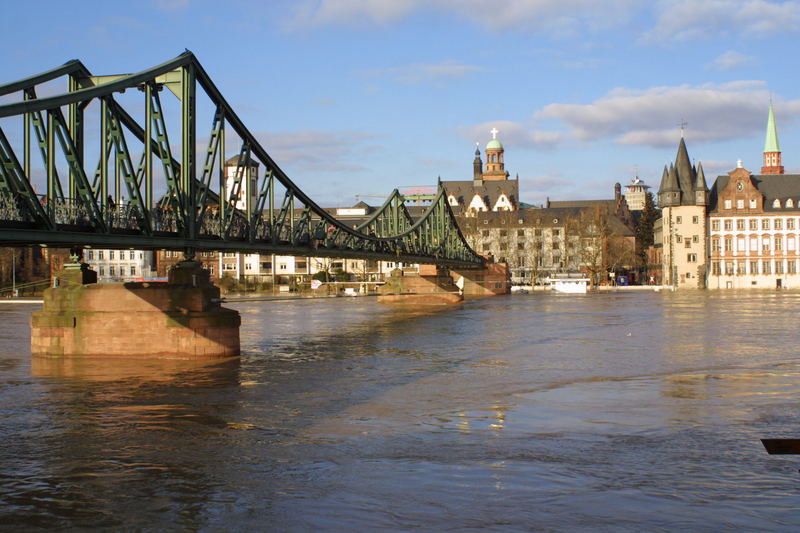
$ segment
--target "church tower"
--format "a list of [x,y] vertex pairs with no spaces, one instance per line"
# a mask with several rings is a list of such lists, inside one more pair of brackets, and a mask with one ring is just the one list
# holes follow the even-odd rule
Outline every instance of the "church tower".
[[480,155],[480,149],[476,145],[475,156],[473,163],[473,177],[474,185],[478,186],[482,184],[483,176],[483,164]]
[[496,137],[498,130],[494,127],[490,132],[493,138],[487,143],[485,152],[486,154],[486,170],[483,174],[483,179],[487,181],[507,180],[509,175],[504,166],[504,148],[502,144]]
[[766,133],[765,145],[763,155],[763,165],[761,169],[761,175],[767,175],[784,174],[784,168],[782,164],[782,159],[775,121],[773,106],[771,102],[770,103]]

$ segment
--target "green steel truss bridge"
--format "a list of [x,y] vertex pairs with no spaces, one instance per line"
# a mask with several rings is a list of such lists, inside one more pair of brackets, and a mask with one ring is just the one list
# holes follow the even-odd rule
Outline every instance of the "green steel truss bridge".
[[[31,245],[79,248],[122,248],[183,250],[191,257],[197,251],[220,251],[401,261],[465,268],[481,266],[482,260],[466,242],[455,221],[441,185],[422,215],[413,219],[397,189],[369,219],[355,227],[338,219],[312,201],[278,166],[226,100],[191,51],[187,51],[176,58],[135,74],[96,77],[77,59],[43,73],[0,86],[0,99],[11,103],[0,105],[0,246]],[[197,137],[197,124],[210,123],[207,137]],[[231,164],[225,154],[238,153]]]

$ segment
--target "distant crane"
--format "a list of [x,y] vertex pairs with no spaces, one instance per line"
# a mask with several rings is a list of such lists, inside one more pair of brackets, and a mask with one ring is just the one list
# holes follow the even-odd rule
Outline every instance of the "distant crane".
[[[425,205],[430,203],[436,198],[436,190],[429,187],[417,186],[410,186],[404,188],[400,191],[406,203],[412,203],[415,205]],[[358,202],[362,198],[388,198],[388,195],[356,194],[355,197]]]

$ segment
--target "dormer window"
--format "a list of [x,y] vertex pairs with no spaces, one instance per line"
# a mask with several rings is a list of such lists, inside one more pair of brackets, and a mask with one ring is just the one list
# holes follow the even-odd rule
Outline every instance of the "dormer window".
[[775,208],[779,208],[781,207],[779,199],[775,199],[773,202],[772,207]]
[[785,207],[788,208],[793,208],[794,206],[793,200],[791,199],[787,199],[785,203]]

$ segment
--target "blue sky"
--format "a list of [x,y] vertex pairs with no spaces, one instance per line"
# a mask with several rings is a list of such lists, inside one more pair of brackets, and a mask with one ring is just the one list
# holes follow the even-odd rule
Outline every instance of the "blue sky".
[[691,158],[702,162],[708,177],[729,171],[740,158],[748,170],[759,171],[769,99],[774,102],[786,172],[800,172],[800,97],[795,70],[800,30],[800,1],[732,0],[653,1],[615,0],[324,0],[266,1],[145,0],[129,2],[13,2],[3,8],[3,83],[79,58],[96,74],[133,73],[177,56],[187,48],[193,51],[249,128],[292,179],[321,205],[350,205],[357,195],[385,195],[397,186],[435,185],[436,179],[470,179],[475,141],[485,145],[494,126],[506,148],[506,169],[520,176],[521,200],[536,204],[551,199],[610,198],[614,182],[629,182],[637,167],[639,176],[657,189],[663,165],[674,159],[682,121]]

